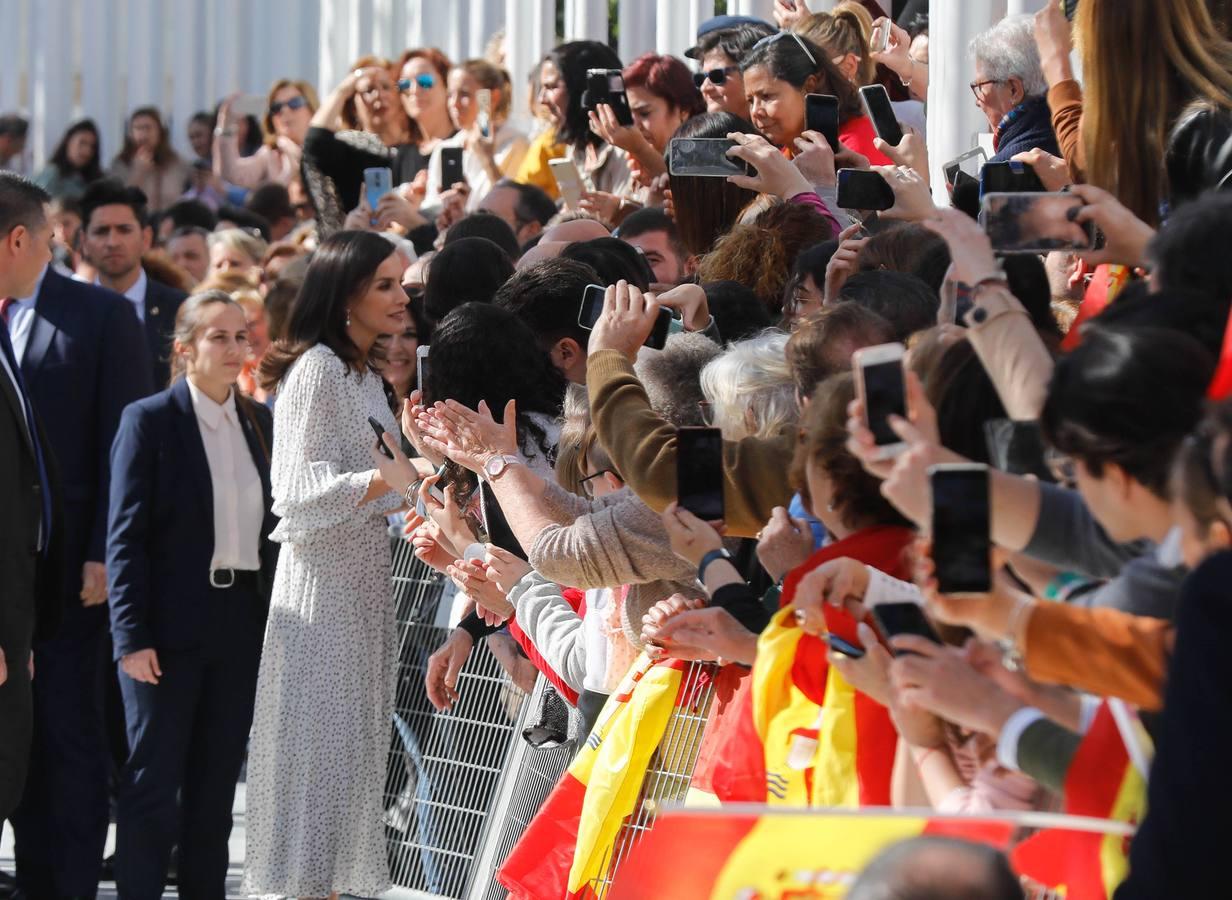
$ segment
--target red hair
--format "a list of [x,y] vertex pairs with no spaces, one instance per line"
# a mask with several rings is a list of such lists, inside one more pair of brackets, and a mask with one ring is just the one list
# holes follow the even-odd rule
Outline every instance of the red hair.
[[404,51],[397,61],[394,73],[395,80],[401,76],[401,71],[410,60],[417,58],[425,59],[438,73],[443,82],[447,81],[449,72],[453,65],[449,58],[440,49],[433,47],[409,49]]
[[684,63],[674,56],[646,53],[631,62],[622,72],[626,88],[632,87],[646,90],[663,99],[673,108],[685,111],[691,117],[705,111],[705,103],[693,80],[692,73]]

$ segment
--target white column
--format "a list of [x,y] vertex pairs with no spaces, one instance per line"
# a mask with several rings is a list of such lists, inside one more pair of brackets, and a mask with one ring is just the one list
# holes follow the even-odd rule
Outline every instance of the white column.
[[472,0],[469,11],[468,34],[468,57],[484,57],[489,42],[494,34],[506,25],[506,8],[503,0]]
[[318,88],[322,97],[334,89],[344,76],[352,61],[350,39],[353,21],[354,3],[350,0],[324,0],[320,7],[320,26],[318,42],[319,52],[319,75]]
[[442,16],[438,13],[434,18],[439,19],[444,28],[444,32],[435,44],[452,60],[458,62],[470,57],[469,36],[470,3],[447,3],[448,15]]
[[72,0],[40,0],[33,9],[32,27],[20,42],[29,44],[32,49],[30,120],[31,124],[25,154],[33,165],[31,174],[40,168],[53,151],[72,114],[73,86],[73,32],[67,25],[72,19]]
[[[622,61],[627,64],[642,54],[654,51],[656,46],[656,30],[655,3],[651,0],[618,0],[618,53]],[[691,43],[678,51],[682,53]]]
[[973,80],[974,64],[967,53],[969,41],[1004,16],[1006,0],[932,0],[930,11],[929,78],[927,136],[934,194],[938,202],[948,204],[942,168],[944,163],[975,146],[975,135],[988,130],[988,122],[976,106],[968,84]]
[[528,75],[555,44],[555,5],[553,0],[506,0],[505,62],[513,84],[513,98],[510,117],[516,125],[525,129],[530,125],[528,109]]
[[[773,0],[728,0],[728,13],[735,15],[743,15],[759,18],[773,25],[774,24],[773,13],[774,4]],[[812,0],[812,5],[822,2],[822,0]]]
[[168,72],[172,80],[171,87],[170,114],[181,126],[176,137],[176,146],[186,153],[190,152],[185,135],[187,121],[193,113],[210,105],[219,98],[207,97],[202,75],[206,70],[205,16],[206,10],[200,0],[175,0],[170,4],[169,19],[173,24],[168,30],[169,55],[167,59]]
[[657,24],[655,46],[657,53],[682,56],[684,51],[695,44],[697,28],[700,23],[713,16],[714,10],[714,0],[657,0]]
[[87,1],[82,4],[81,15],[82,50],[80,60],[80,70],[82,75],[80,100],[84,113],[95,121],[101,133],[100,158],[104,169],[122,148],[125,116],[125,98],[118,19],[114,3],[91,2]]
[[564,13],[564,29],[563,40],[593,40],[606,43],[608,36],[608,5],[606,0],[565,0]]

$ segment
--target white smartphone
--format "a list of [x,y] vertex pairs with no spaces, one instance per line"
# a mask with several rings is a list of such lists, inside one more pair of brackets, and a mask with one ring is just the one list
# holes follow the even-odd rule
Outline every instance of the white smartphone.
[[889,425],[889,417],[893,415],[907,418],[906,391],[903,367],[904,346],[900,343],[890,343],[859,349],[852,357],[857,394],[863,405],[866,426],[872,431],[877,448],[877,459],[892,458],[907,447]]
[[267,112],[266,98],[262,95],[246,94],[238,97],[231,103],[230,110],[234,115],[243,116],[251,116],[261,119]]
[[428,370],[428,361],[430,346],[426,345],[421,345],[417,347],[416,356],[416,386],[420,392],[421,404],[424,403]]
[[870,39],[870,50],[873,52],[885,52],[889,47],[891,32],[888,22],[882,21],[873,27]]
[[569,209],[575,210],[579,207],[582,191],[582,182],[576,167],[570,159],[563,157],[549,160],[549,166],[558,186],[562,198]]
[[491,125],[492,93],[490,89],[482,89],[477,92],[477,97],[478,115],[477,122],[481,135],[486,138],[491,136]]

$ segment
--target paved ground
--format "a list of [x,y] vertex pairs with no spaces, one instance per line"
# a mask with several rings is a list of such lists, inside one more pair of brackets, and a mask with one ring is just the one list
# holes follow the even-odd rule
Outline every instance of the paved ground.
[[[230,851],[230,868],[228,876],[227,893],[228,898],[242,898],[239,889],[243,867],[245,843],[245,783],[240,783],[237,788],[234,810],[234,825],[229,843]],[[14,872],[12,831],[5,822],[0,838],[0,869],[10,873]],[[104,881],[100,886],[98,896],[99,900],[114,900],[118,897],[114,883]],[[115,829],[113,824],[109,829],[106,854],[110,855],[114,849]],[[168,898],[178,898],[178,894],[172,886],[163,896]]]

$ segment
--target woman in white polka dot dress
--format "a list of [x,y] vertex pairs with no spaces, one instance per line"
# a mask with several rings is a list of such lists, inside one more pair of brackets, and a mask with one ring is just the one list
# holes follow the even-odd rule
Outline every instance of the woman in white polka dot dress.
[[414,477],[411,465],[400,453],[395,464],[375,454],[376,439],[367,419],[373,415],[392,436],[398,433],[378,375],[369,366],[376,337],[404,329],[406,297],[399,282],[407,261],[384,239],[369,233],[343,232],[330,237],[316,253],[291,312],[285,339],[267,351],[260,370],[263,382],[278,387],[272,469],[274,512],[282,518],[272,537],[282,544],[263,649],[248,765],[245,894],[325,897],[339,892],[372,897],[390,886],[381,805],[389,743],[396,657],[386,513],[402,505],[401,489]]

